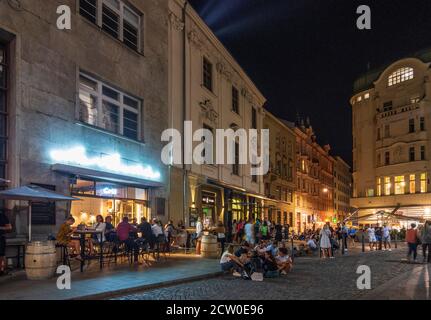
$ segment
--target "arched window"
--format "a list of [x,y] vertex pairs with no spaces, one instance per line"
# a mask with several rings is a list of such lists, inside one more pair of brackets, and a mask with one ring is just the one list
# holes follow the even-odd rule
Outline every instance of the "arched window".
[[414,72],[413,68],[408,67],[404,67],[397,70],[390,75],[388,79],[388,85],[389,87],[412,79],[414,78]]

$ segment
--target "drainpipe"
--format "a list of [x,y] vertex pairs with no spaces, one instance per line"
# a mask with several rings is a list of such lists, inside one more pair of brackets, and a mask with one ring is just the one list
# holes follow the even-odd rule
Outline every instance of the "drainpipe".
[[187,62],[186,53],[187,40],[186,21],[186,10],[188,5],[188,1],[186,0],[183,7],[182,12],[182,19],[184,24],[183,33],[183,109],[182,113],[183,117],[182,122],[183,127],[182,142],[182,154],[183,176],[183,223],[186,224],[187,200],[187,168],[185,162],[185,131],[184,124],[186,120],[187,89],[186,80],[187,82],[186,69],[186,60]]

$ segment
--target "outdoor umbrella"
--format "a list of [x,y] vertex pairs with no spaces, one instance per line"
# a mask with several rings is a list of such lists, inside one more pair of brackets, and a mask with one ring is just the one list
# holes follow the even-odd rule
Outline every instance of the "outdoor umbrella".
[[31,209],[31,205],[33,201],[41,202],[62,201],[71,201],[80,200],[80,199],[63,195],[43,188],[35,185],[29,185],[3,191],[0,191],[0,199],[11,200],[19,200],[28,201],[28,214],[29,240],[31,243],[31,222],[32,218]]

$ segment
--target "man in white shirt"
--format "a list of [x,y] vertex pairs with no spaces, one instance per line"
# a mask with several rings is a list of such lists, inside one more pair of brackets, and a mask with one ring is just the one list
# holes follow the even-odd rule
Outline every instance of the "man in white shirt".
[[161,226],[157,223],[157,219],[153,219],[152,222],[152,227],[151,225],[152,232],[155,238],[157,239],[159,236],[164,234]]
[[373,251],[373,248],[376,246],[377,242],[375,234],[375,230],[373,226],[370,226],[367,231],[369,239],[370,251]]
[[317,250],[317,246],[316,243],[313,238],[311,238],[307,241],[307,245],[310,250],[314,252]]
[[384,225],[383,230],[383,234],[384,250],[392,251],[391,248],[391,239],[390,234],[391,228],[386,225]]
[[249,244],[254,245],[255,241],[254,236],[254,226],[251,219],[247,222],[247,223],[244,228],[246,236],[246,240]]

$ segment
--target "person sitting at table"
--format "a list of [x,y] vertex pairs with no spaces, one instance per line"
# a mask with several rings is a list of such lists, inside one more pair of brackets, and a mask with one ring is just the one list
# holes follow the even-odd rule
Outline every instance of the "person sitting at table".
[[147,222],[147,220],[144,216],[141,220],[141,222],[138,227],[139,232],[142,234],[141,236],[145,244],[149,244],[151,248],[152,246],[153,248],[154,240],[151,224]]
[[138,262],[139,251],[137,245],[134,240],[134,239],[130,237],[131,232],[132,233],[137,232],[137,229],[130,224],[129,225],[129,220],[127,216],[125,216],[122,221],[117,227],[117,234],[119,241],[125,243],[128,252],[133,251],[135,264],[136,263]]
[[293,263],[291,258],[289,257],[288,252],[286,248],[280,248],[277,256],[275,259],[277,263],[278,267],[279,270],[281,274],[285,275],[289,272],[291,271]]
[[56,238],[57,244],[63,246],[68,247],[72,247],[75,252],[76,255],[77,253],[76,259],[82,261],[80,244],[80,241],[75,239],[71,239],[71,237],[76,228],[72,228],[72,226],[75,222],[75,219],[71,216],[66,219],[66,220],[60,227],[60,228],[56,236]]
[[152,233],[156,239],[160,238],[160,237],[164,236],[164,233],[162,228],[158,222],[156,218],[155,217],[152,221],[152,227],[151,225]]
[[112,218],[111,216],[107,216],[105,220],[105,239],[110,242],[113,242],[115,239],[115,228],[112,223]]
[[96,223],[94,226],[95,230],[101,232],[101,234],[94,234],[90,242],[89,243],[90,255],[94,255],[94,243],[92,242],[96,242],[97,245],[106,241],[105,232],[106,228],[106,224],[104,222],[103,216],[101,215],[97,215],[96,218]]
[[240,257],[244,254],[247,254],[249,252],[250,248],[249,243],[246,241],[244,241],[241,245],[239,249],[235,251],[235,256],[239,258]]

